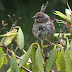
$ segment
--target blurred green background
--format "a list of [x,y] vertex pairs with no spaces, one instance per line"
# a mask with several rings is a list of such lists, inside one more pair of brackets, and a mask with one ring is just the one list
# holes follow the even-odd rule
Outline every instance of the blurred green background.
[[[31,43],[35,42],[36,40],[37,39],[33,36],[32,32],[32,28],[34,20],[33,21],[32,17],[35,13],[39,12],[42,4],[44,3],[44,5],[47,1],[47,0],[0,0],[0,27],[2,23],[2,20],[4,20],[9,24],[5,27],[7,28],[0,33],[1,34],[6,33],[6,31],[10,31],[9,30],[12,25],[12,23],[8,16],[9,15],[11,15],[12,18],[14,19],[12,15],[14,14],[16,14],[17,19],[20,17],[22,17],[22,20],[19,21],[17,25],[21,27],[23,31],[25,39],[25,49],[28,49]],[[47,7],[45,11],[45,13],[49,15],[52,20],[54,20],[54,18],[56,18],[60,19],[60,17],[54,15],[52,11],[53,9],[55,11],[56,10],[60,11],[64,13],[65,13],[65,8],[67,8],[66,1],[67,3],[67,0],[48,0],[48,6]],[[58,24],[54,21],[55,29],[56,27],[56,32],[60,32],[59,31],[63,26],[61,23],[60,25]],[[9,64],[7,65],[3,65],[2,69],[0,69],[0,72],[7,72],[5,71],[9,68]],[[70,0],[69,2],[68,0],[70,7],[72,7],[72,1]],[[55,39],[57,38],[52,38],[51,41],[55,42]]]

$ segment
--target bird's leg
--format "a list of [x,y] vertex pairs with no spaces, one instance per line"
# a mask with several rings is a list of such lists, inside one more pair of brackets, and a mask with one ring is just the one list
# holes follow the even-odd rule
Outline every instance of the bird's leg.
[[[44,56],[43,56],[43,48],[42,47],[43,47],[43,40],[41,40],[42,60],[43,61],[44,69],[45,69],[45,61],[44,61]],[[45,71],[45,70],[44,71]]]
[[43,45],[43,40],[41,40],[41,44],[42,52],[43,54],[43,47],[42,49]]

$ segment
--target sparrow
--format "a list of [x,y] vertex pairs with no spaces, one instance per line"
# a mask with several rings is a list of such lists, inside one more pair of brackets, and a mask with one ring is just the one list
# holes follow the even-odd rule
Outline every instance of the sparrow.
[[54,25],[53,20],[51,20],[49,16],[43,12],[38,12],[31,18],[34,18],[35,22],[33,24],[32,32],[37,39],[40,40],[47,40],[47,41],[51,39],[54,35],[55,33],[55,29]]

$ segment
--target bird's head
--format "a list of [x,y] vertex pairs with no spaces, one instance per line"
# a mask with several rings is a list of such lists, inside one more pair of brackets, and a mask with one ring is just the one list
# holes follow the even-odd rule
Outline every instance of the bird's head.
[[42,23],[47,22],[49,18],[50,17],[46,14],[42,12],[39,12],[35,14],[32,18],[36,19],[35,20],[35,22]]

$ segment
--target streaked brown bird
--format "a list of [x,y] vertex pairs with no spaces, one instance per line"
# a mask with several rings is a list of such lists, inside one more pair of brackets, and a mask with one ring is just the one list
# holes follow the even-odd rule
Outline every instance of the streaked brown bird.
[[34,18],[35,21],[33,25],[32,31],[35,37],[39,40],[45,40],[49,41],[49,39],[50,39],[54,36],[55,30],[55,28],[53,22],[48,15],[43,12],[45,11],[47,4],[48,6],[48,2],[47,1],[44,7],[44,3],[41,7],[41,8],[40,12],[38,12],[31,18]]

